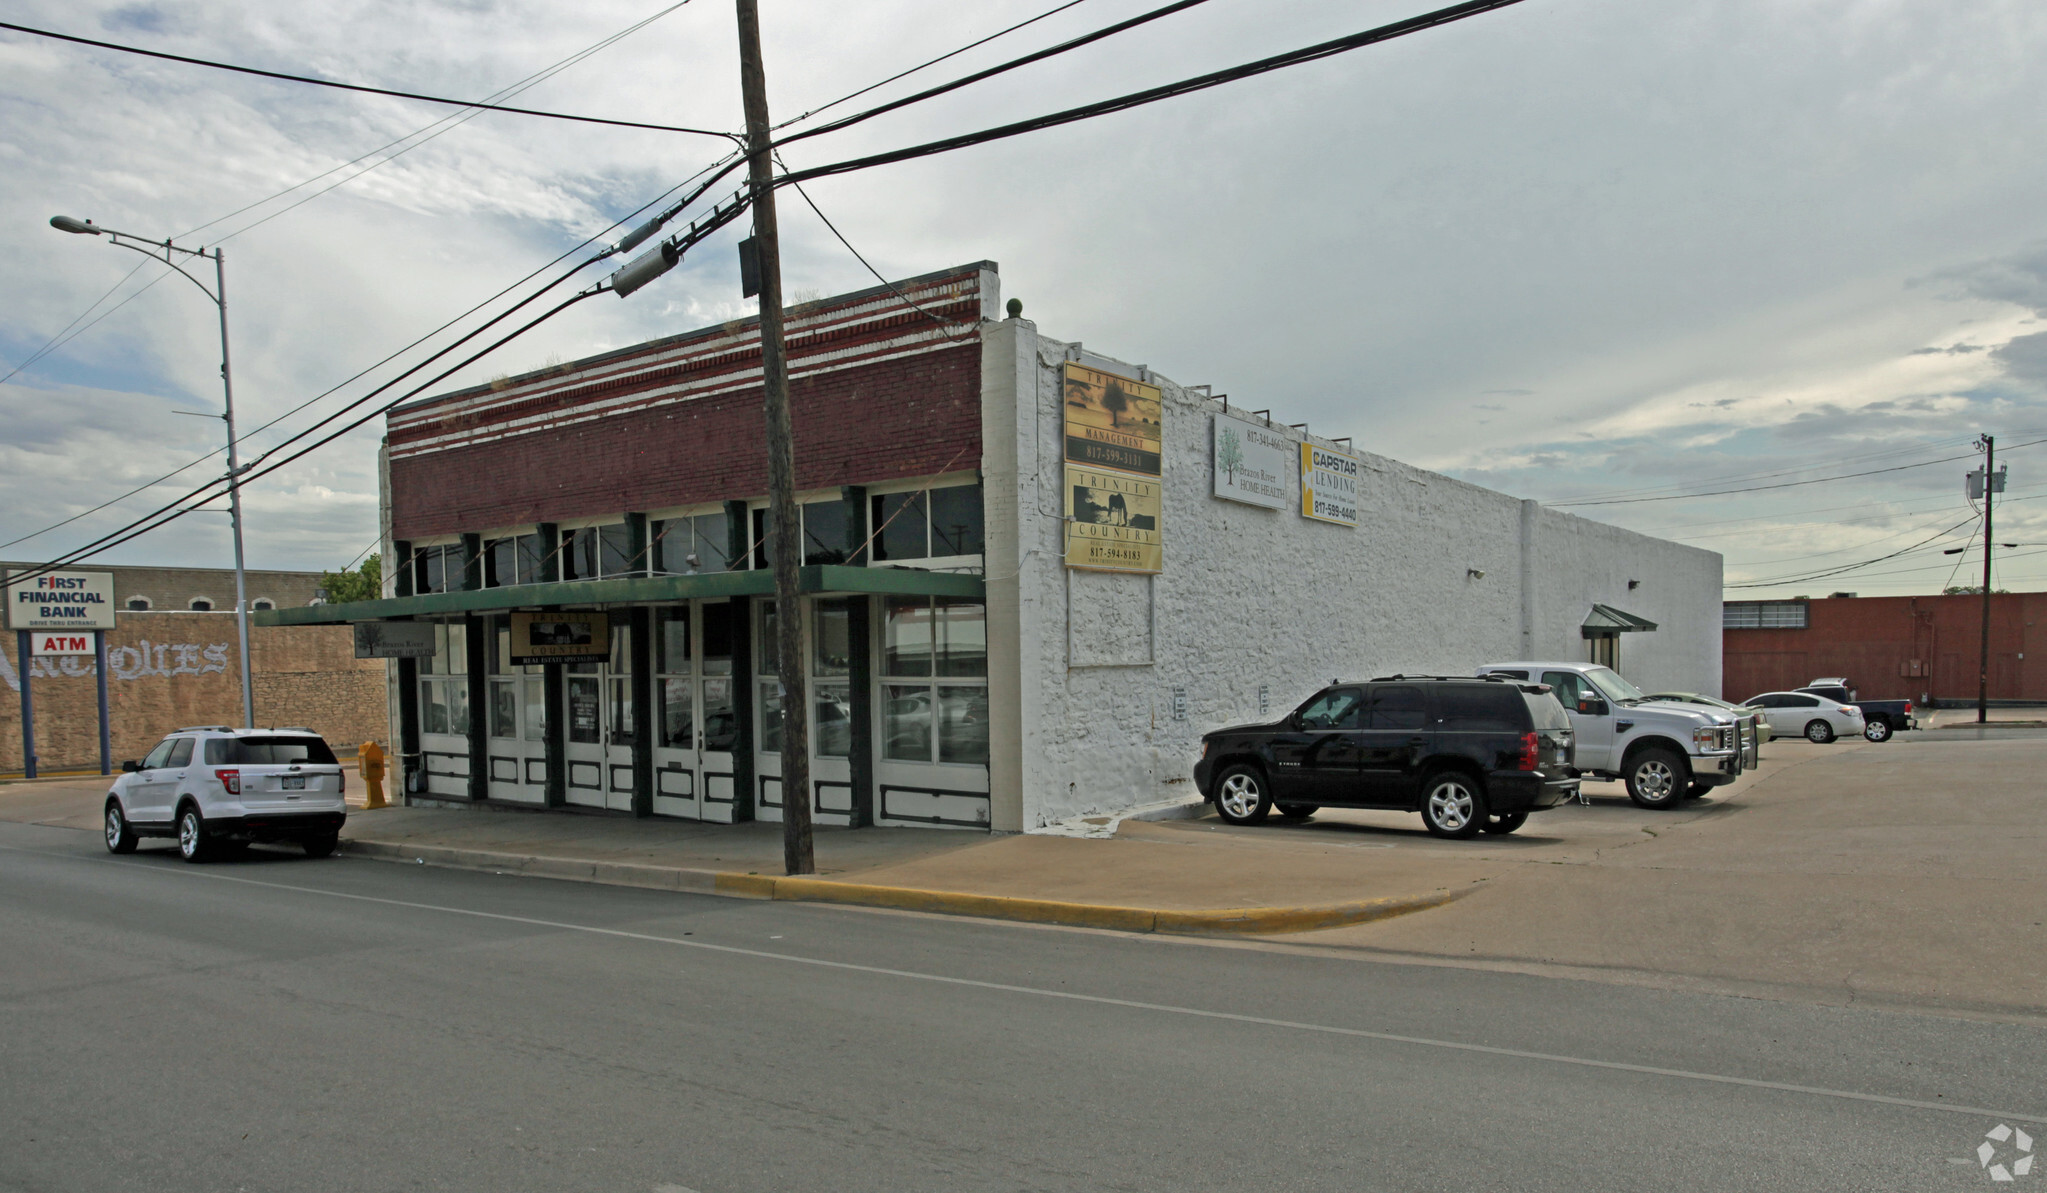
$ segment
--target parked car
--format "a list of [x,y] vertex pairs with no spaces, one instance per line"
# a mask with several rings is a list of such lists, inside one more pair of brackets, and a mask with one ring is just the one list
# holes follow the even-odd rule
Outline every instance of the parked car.
[[311,730],[296,728],[238,730],[219,725],[180,729],[163,739],[144,759],[125,761],[107,796],[104,813],[106,846],[111,853],[131,853],[142,837],[172,837],[185,861],[200,862],[222,849],[233,849],[255,842],[297,843],[312,858],[333,854],[345,819],[345,774],[325,740]]
[[1323,807],[1381,808],[1420,813],[1430,834],[1467,839],[1480,831],[1509,834],[1522,826],[1530,813],[1556,806],[1578,794],[1570,720],[1554,696],[1539,684],[1490,679],[1394,676],[1325,688],[1279,721],[1220,729],[1205,734],[1194,774],[1197,787],[1229,824],[1256,824],[1275,808],[1288,819],[1304,819]]
[[1853,687],[1845,677],[1817,678],[1797,691],[1826,697],[1844,704],[1853,704],[1860,709],[1864,719],[1863,735],[1871,742],[1885,742],[1898,731],[1918,729],[1912,700],[1860,701]]
[[1802,736],[1813,742],[1823,744],[1835,740],[1837,736],[1863,734],[1867,726],[1858,706],[1808,692],[1772,692],[1752,697],[1745,703],[1762,708],[1775,734],[1782,736]]
[[1667,692],[1650,694],[1649,698],[1656,702],[1700,705],[1725,711],[1736,717],[1743,726],[1753,750],[1744,761],[1750,769],[1759,764],[1759,747],[1772,739],[1773,734],[1761,709],[1737,704],[1698,693]]
[[1732,714],[1701,706],[1658,704],[1607,666],[1567,662],[1513,662],[1481,666],[1479,675],[1498,675],[1545,684],[1554,690],[1571,720],[1576,742],[1575,766],[1583,774],[1624,781],[1632,802],[1644,808],[1665,810],[1736,778],[1746,768],[1739,727]]

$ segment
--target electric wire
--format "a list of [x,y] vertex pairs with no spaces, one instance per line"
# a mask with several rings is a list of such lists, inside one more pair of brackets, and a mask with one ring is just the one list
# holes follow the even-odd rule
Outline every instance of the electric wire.
[[[1660,494],[1700,485],[1713,485],[1765,480],[1811,470],[1814,465],[1765,471],[1723,474],[1672,483],[1568,495],[1544,500],[1545,505],[1555,506],[1596,498],[1623,498]],[[1908,455],[1972,443],[1972,437],[1952,437],[1900,446],[1864,453],[1853,453],[1830,456],[1829,464],[1836,465],[1856,461],[1870,461],[1900,455]]]
[[635,129],[689,134],[738,140],[738,135],[723,131],[594,117],[507,106],[355,84],[284,72],[279,72],[145,49],[140,47],[81,37],[9,22],[0,22],[0,28],[45,38],[124,53],[277,80],[464,108],[474,108],[535,117]]
[[1076,6],[1086,0],[1067,0],[1053,8],[943,54],[793,117],[771,126],[771,132],[799,123],[825,111],[901,79]]
[[1789,583],[1800,583],[1842,574],[1900,557],[1950,535],[1970,523],[1974,519],[1965,519],[1905,548],[1868,560],[1840,567],[1816,571],[1809,574],[1783,576],[1739,584],[1723,585],[1727,589],[1741,589],[1772,586]]
[[870,108],[782,138],[779,143],[785,145],[800,140],[841,130],[889,112],[925,101],[1015,69],[1071,51],[1198,5],[1207,0],[1173,0],[1173,2],[1130,18],[916,93]]
[[0,384],[4,384],[46,354],[57,341],[89,315],[123,286],[149,262],[141,261],[69,323],[48,339],[43,345],[32,352],[18,365],[0,378]]
[[[954,327],[973,327],[960,320],[945,317],[928,310],[911,299],[893,282],[883,276],[850,242],[809,196],[800,184],[792,184],[795,191],[831,233],[863,267],[897,297],[901,302],[939,324]],[[776,156],[777,163],[781,164],[778,152]]]

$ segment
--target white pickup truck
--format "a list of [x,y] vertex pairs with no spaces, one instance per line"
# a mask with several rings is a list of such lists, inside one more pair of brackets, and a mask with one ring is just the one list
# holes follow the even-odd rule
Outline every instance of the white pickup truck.
[[1571,720],[1577,745],[1573,765],[1582,775],[1624,781],[1631,799],[1643,808],[1667,809],[1737,777],[1745,766],[1741,731],[1733,716],[1702,706],[1655,702],[1607,666],[1585,663],[1549,662],[1509,662],[1480,666],[1477,675],[1496,674],[1549,685]]

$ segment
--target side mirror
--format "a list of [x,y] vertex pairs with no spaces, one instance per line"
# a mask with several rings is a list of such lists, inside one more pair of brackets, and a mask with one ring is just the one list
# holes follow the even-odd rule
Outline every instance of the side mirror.
[[1606,716],[1610,710],[1606,702],[1597,698],[1587,697],[1580,699],[1577,705],[1577,710],[1581,715],[1596,716]]
[[142,769],[139,760],[124,760],[120,767],[124,773],[134,773],[138,772]]

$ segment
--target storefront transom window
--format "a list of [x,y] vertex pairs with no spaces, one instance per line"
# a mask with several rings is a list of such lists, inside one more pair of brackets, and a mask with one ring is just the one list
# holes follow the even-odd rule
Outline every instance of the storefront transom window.
[[988,757],[988,697],[985,605],[975,601],[920,597],[889,597],[884,606],[882,687],[884,754],[890,761],[986,764]]

